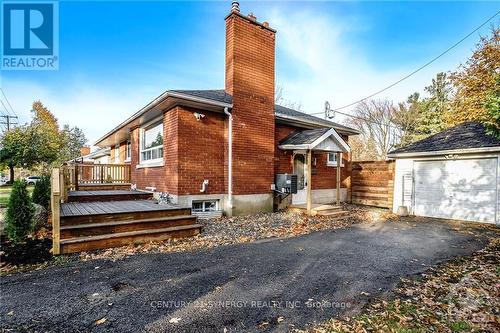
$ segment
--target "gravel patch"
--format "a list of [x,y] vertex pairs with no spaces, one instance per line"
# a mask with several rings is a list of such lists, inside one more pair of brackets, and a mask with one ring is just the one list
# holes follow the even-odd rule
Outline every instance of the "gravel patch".
[[286,238],[307,234],[316,231],[344,228],[358,223],[375,222],[396,218],[389,210],[383,209],[350,205],[345,204],[342,208],[350,213],[343,218],[323,216],[308,216],[303,214],[285,211],[270,213],[261,213],[238,217],[223,217],[214,219],[198,220],[203,226],[202,233],[194,237],[168,240],[143,244],[133,244],[123,247],[87,252],[82,252],[79,256],[81,260],[108,259],[118,259],[138,253],[182,252],[250,242],[263,239]]

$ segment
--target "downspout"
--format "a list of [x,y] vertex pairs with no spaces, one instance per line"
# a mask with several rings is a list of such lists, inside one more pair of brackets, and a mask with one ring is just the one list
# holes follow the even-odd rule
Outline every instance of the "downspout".
[[232,214],[233,203],[232,192],[232,142],[233,137],[232,128],[233,122],[232,113],[230,113],[228,107],[224,107],[224,112],[228,117],[228,196],[227,203],[228,209],[227,209],[230,213],[231,216]]

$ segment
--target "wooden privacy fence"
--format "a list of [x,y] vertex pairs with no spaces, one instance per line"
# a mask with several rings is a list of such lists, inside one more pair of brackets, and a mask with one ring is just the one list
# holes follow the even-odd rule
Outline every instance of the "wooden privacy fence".
[[394,179],[394,161],[363,161],[361,162],[352,162],[352,203],[387,208],[392,208]]
[[131,170],[129,164],[94,164],[76,163],[63,166],[63,170],[64,176],[71,189],[78,189],[78,185],[93,184],[125,184],[130,183],[130,178]]

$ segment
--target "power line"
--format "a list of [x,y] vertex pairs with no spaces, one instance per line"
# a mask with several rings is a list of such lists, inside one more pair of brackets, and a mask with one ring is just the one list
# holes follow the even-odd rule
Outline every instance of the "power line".
[[0,102],[5,110],[5,111],[0,109],[0,111],[2,114],[3,115],[10,115],[10,113],[1,99],[0,98]]
[[393,128],[397,130],[401,130],[398,127],[393,125],[381,123],[376,121],[370,120],[366,118],[359,116],[352,115],[338,111],[334,111],[337,113],[354,118],[362,120],[366,122],[367,122],[381,126],[385,126]]
[[17,116],[16,112],[15,112],[10,103],[5,93],[4,94],[4,90],[0,87],[0,92],[1,90],[3,97],[4,95],[5,100],[9,106],[11,110],[13,115],[16,116]]
[[[480,29],[498,15],[500,11],[498,11],[492,16],[471,32],[454,44],[440,54],[412,72],[390,85],[372,94],[357,101],[348,104],[338,108],[331,110],[336,111],[344,109],[364,101],[377,95],[393,87],[403,81],[407,79],[423,69],[447,53],[460,44]],[[317,113],[312,113],[311,115],[323,114],[323,112],[319,112]]]
[[[5,125],[6,125],[6,130],[8,131],[10,130],[12,125],[14,125],[18,124],[17,121],[18,117],[17,116],[7,115],[2,115],[0,118],[4,118],[5,120],[5,122],[0,122],[0,124]],[[16,121],[14,122],[10,119],[15,119]]]

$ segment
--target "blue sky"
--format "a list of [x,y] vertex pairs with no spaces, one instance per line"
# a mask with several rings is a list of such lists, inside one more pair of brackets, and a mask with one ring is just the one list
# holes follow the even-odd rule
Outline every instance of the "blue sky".
[[[22,122],[28,121],[31,101],[39,98],[54,112],[61,122],[82,127],[92,142],[166,89],[203,89],[224,88],[224,18],[230,7],[230,1],[205,2],[63,1],[59,4],[60,46],[60,62],[58,71],[5,71],[1,73],[1,85]],[[283,87],[285,99],[300,103],[304,112],[321,112],[326,99],[335,107],[361,98],[397,80],[432,58],[467,34],[500,9],[499,2],[284,2],[252,2],[241,0],[240,5],[243,14],[251,12],[261,21],[267,21],[277,30],[276,83]],[[412,78],[379,96],[399,102],[415,91],[422,91],[437,72],[453,70],[470,55],[481,33],[487,34],[490,27],[485,27],[452,51]],[[494,21],[500,25],[499,15]]]

